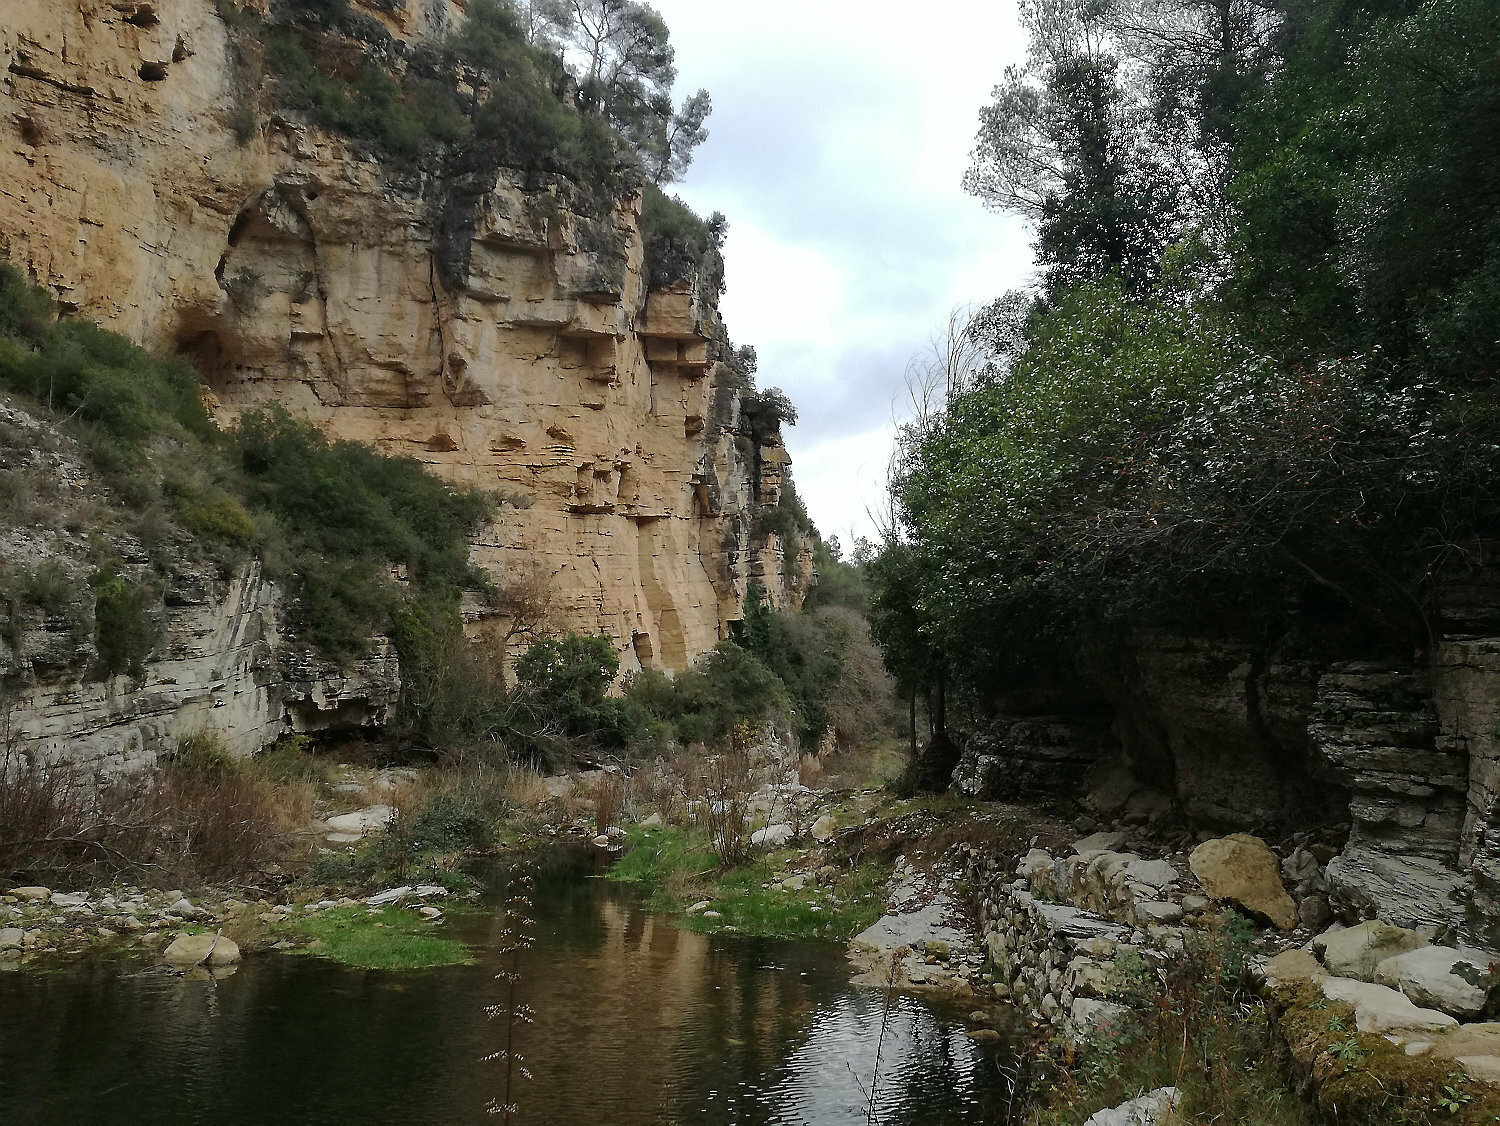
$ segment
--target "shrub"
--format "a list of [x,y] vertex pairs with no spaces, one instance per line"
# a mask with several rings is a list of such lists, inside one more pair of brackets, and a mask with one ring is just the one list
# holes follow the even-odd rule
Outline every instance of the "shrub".
[[668,196],[652,184],[644,188],[641,216],[641,226],[644,248],[644,264],[649,288],[660,289],[694,276],[714,243],[709,225],[678,198]]
[[112,570],[106,569],[95,573],[90,582],[95,601],[95,636],[98,662],[96,673],[103,677],[126,673],[139,679],[144,673],[143,663],[155,646],[158,632],[146,615],[146,592],[141,586],[123,579]]

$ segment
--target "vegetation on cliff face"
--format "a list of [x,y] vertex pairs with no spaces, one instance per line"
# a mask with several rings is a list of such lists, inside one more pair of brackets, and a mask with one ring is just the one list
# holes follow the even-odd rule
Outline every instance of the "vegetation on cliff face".
[[1448,0],[1353,5],[1318,0],[1032,1],[1022,6],[1032,44],[1026,65],[1008,71],[983,119],[967,187],[993,206],[1025,215],[1035,224],[1040,282],[959,325],[917,398],[924,407],[902,433],[894,481],[894,527],[876,574],[876,627],[899,680],[915,694],[957,685],[985,690],[1039,666],[1068,666],[1088,646],[1141,624],[1228,630],[1263,639],[1299,630],[1408,648],[1428,642],[1435,618],[1435,576],[1479,559],[1496,526],[1500,418],[1493,380],[1500,351],[1490,317],[1500,295],[1500,149],[1492,141],[1500,116],[1500,32],[1486,6]]
[[[80,527],[92,533],[82,559],[89,567],[100,674],[138,673],[157,640],[147,612],[183,565],[207,562],[228,570],[252,557],[262,558],[270,575],[285,582],[295,597],[290,622],[300,637],[332,658],[349,659],[366,651],[372,633],[390,629],[402,603],[456,609],[459,592],[487,584],[468,564],[468,537],[489,514],[491,501],[478,491],[450,489],[409,459],[387,458],[355,442],[330,442],[315,428],[276,409],[251,412],[226,432],[217,428],[202,405],[196,374],[184,361],[158,358],[87,321],[57,320],[50,301],[9,266],[0,265],[0,387],[40,417],[50,417],[77,441],[104,490],[99,505],[115,514]],[[40,561],[5,584],[12,598],[54,605],[56,583],[39,582],[49,564]],[[405,588],[390,579],[394,568],[404,568],[411,582]],[[34,511],[19,526],[41,519]]]

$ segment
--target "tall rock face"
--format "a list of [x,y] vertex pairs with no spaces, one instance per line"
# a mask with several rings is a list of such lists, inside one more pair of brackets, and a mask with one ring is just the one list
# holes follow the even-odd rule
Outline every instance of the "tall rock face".
[[1044,795],[1077,801],[1100,819],[1116,823],[1177,822],[1208,833],[1252,829],[1276,840],[1306,830],[1333,830],[1346,842],[1326,868],[1326,883],[1342,913],[1456,934],[1486,949],[1500,950],[1500,571],[1478,566],[1443,582],[1437,646],[1406,661],[1336,659],[1267,651],[1239,640],[1142,633],[1109,660],[1083,660],[1086,676],[1013,693],[986,728],[967,739],[955,783],[970,794],[1008,798]]
[[[731,369],[716,309],[693,278],[648,290],[637,198],[618,199],[603,215],[566,180],[502,170],[461,196],[429,171],[398,172],[362,155],[341,138],[260,108],[254,54],[207,0],[10,0],[0,30],[0,249],[71,310],[146,344],[188,352],[227,415],[276,402],[339,436],[419,459],[441,478],[498,492],[505,503],[473,552],[500,582],[540,573],[551,593],[554,626],[613,635],[626,667],[681,668],[713,646],[741,616],[747,585],[758,577],[776,602],[797,602],[811,577],[810,549],[788,559],[773,535],[757,531],[756,509],[776,502],[786,455],[777,435],[754,439],[739,417],[743,380]],[[361,7],[397,40],[420,41],[459,18],[449,0],[408,0]]]

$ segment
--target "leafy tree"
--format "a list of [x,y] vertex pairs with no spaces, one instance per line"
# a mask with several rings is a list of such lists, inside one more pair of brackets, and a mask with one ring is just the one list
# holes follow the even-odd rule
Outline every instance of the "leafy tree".
[[1146,142],[1148,119],[1122,82],[1122,53],[1110,22],[1111,4],[1097,0],[1023,0],[1019,15],[1031,38],[1025,65],[1008,67],[990,105],[981,110],[981,124],[965,187],[991,207],[1023,214],[1037,226],[1037,251],[1053,287],[1118,271],[1138,287],[1156,279],[1162,248],[1170,238],[1179,205],[1173,184]]
[[706,122],[712,111],[711,98],[708,91],[700,88],[696,93],[686,98],[668,122],[666,131],[654,153],[653,182],[659,185],[681,179],[690,165],[696,150],[708,137]]

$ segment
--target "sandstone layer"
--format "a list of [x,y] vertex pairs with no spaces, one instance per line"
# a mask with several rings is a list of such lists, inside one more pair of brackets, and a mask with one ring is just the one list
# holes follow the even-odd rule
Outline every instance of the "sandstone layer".
[[[739,415],[744,382],[727,364],[716,312],[691,279],[651,293],[644,282],[638,198],[619,199],[608,216],[583,214],[566,182],[502,171],[479,193],[457,249],[434,201],[439,188],[428,171],[396,173],[335,136],[270,110],[254,61],[210,1],[13,0],[0,27],[0,249],[63,305],[145,344],[191,354],[226,416],[272,402],[312,419],[331,434],[417,458],[444,479],[497,492],[505,502],[473,554],[501,583],[540,572],[550,589],[553,627],[611,634],[625,667],[682,668],[714,645],[741,616],[748,583],[759,578],[775,602],[797,602],[812,576],[809,547],[788,560],[775,535],[757,530],[756,510],[777,502],[788,457],[776,433],[753,436]],[[367,6],[396,39],[423,40],[462,18],[446,0]],[[450,262],[462,263],[461,277],[443,279]]]

